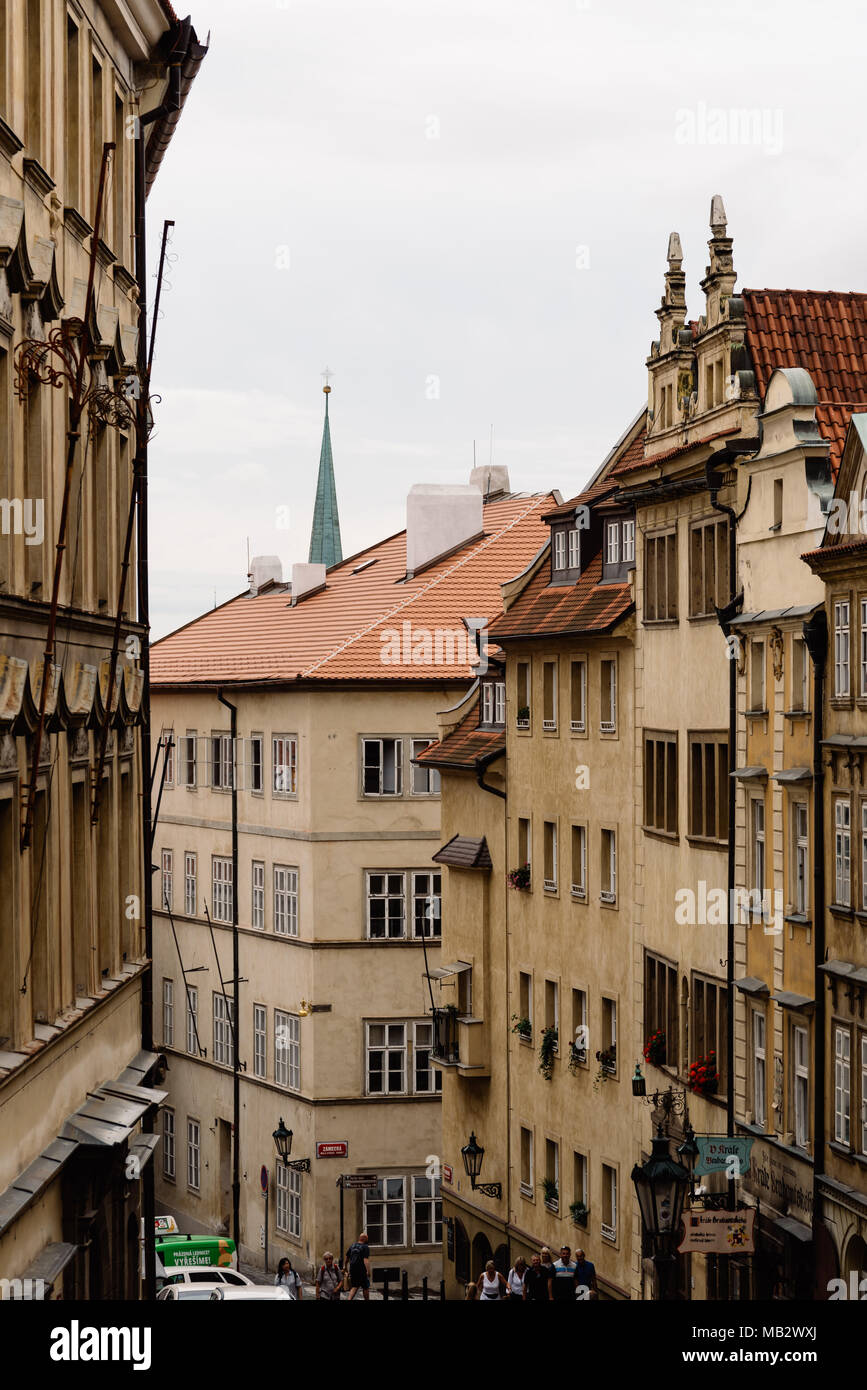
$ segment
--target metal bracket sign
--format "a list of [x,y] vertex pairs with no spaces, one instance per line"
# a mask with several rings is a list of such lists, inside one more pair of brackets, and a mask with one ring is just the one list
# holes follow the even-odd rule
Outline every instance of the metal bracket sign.
[[374,1187],[378,1184],[379,1180],[377,1175],[347,1174],[343,1176],[343,1187],[346,1189],[369,1189]]

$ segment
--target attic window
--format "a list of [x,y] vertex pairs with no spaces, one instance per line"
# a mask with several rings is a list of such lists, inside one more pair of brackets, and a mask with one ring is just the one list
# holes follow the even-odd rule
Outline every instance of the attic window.
[[573,525],[562,525],[552,529],[552,581],[574,582],[580,575],[580,530]]
[[377,563],[379,557],[374,557],[364,561],[352,570],[352,574],[357,574],[367,569],[376,563]]

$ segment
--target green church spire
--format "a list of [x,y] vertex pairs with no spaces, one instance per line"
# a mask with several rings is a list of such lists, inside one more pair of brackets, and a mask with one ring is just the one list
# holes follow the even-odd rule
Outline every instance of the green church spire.
[[326,397],[325,413],[317,487],[308,560],[312,563],[321,563],[329,567],[343,560],[333,464],[328,407],[328,397],[331,391],[328,379],[330,374],[327,370],[323,375],[327,379],[323,390]]

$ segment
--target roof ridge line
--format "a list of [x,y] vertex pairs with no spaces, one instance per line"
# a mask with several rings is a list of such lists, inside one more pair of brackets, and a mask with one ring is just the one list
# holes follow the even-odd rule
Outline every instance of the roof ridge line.
[[544,498],[550,497],[550,491],[544,494],[531,495],[530,504],[507,525],[502,527],[463,557],[448,568],[435,576],[419,590],[405,596],[403,600],[385,614],[378,617],[367,626],[339,645],[332,651],[308,667],[301,673],[300,678],[308,677],[332,659],[346,651],[354,644],[388,619],[394,617],[464,565],[473,557],[481,553],[541,505]]

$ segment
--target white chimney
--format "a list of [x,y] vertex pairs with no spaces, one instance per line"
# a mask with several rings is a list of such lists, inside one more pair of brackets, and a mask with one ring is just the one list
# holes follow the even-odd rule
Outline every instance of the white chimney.
[[263,585],[271,581],[282,583],[282,562],[278,556],[271,555],[253,557],[249,574],[251,594],[256,594]]
[[483,529],[483,513],[482,494],[478,486],[419,484],[412,487],[407,498],[407,522],[406,533],[407,573],[411,575],[433,560],[448,553],[481,533]]
[[293,606],[305,595],[324,586],[326,582],[326,565],[319,563],[297,563],[292,565],[291,576],[291,585],[292,597],[291,602]]
[[504,465],[496,465],[488,464],[475,467],[471,470],[470,479],[470,485],[479,488],[484,497],[507,494],[511,491],[508,467]]

